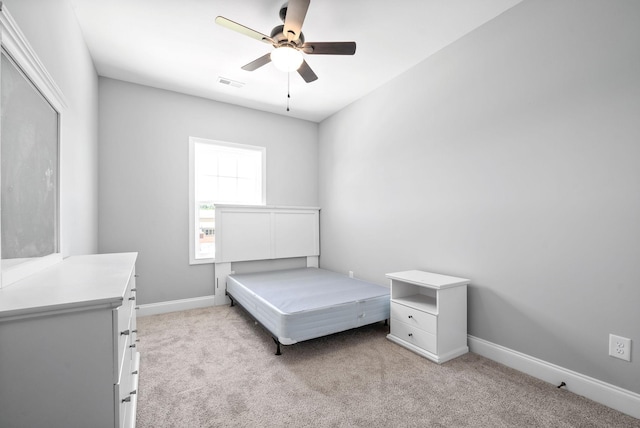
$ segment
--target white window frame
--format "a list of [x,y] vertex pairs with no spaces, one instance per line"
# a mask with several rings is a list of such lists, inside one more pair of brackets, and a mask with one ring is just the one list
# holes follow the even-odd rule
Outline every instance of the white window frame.
[[196,258],[196,245],[198,233],[195,215],[195,144],[201,143],[238,149],[257,151],[261,152],[262,164],[262,193],[260,203],[255,205],[266,205],[266,147],[234,143],[197,137],[189,137],[189,261],[190,265],[215,263],[215,258]]

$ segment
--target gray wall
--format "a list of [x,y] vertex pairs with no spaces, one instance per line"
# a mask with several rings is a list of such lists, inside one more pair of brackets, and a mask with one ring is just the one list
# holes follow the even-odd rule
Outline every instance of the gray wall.
[[99,252],[139,251],[139,258],[137,263],[139,299],[142,304],[213,295],[214,269],[212,264],[190,266],[188,246],[188,137],[192,136],[267,147],[267,204],[278,205],[318,206],[317,175],[317,124],[171,92],[100,77],[99,186]]
[[321,266],[384,284],[386,272],[419,269],[470,278],[468,329],[473,335],[640,394],[640,347],[635,345],[632,363],[608,357],[608,333],[625,336],[640,344],[640,99],[640,2],[632,0],[600,1],[524,1],[523,2],[319,125],[321,233]]
[[64,112],[61,127],[60,168],[60,243],[63,256],[96,253],[98,246],[98,213],[97,209],[98,167],[97,157],[98,149],[98,77],[72,9],[67,0],[48,1],[36,0],[3,0],[2,3],[6,6],[43,64],[63,93],[68,106]]

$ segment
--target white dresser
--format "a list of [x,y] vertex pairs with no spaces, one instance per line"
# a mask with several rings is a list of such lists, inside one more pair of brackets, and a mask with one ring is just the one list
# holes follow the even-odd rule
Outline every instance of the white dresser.
[[470,280],[415,270],[386,274],[391,283],[391,308],[390,333],[388,339],[438,363],[444,362],[468,352],[467,339],[467,286]]
[[0,427],[62,427],[67,428],[134,427],[135,421],[139,358],[136,346],[136,315],[135,264],[137,252],[70,257],[54,265],[0,290]]

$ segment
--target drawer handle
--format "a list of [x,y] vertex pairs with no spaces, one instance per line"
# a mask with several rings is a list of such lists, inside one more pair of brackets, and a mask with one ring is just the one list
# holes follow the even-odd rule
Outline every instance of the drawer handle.
[[138,370],[136,370],[131,373],[133,375],[137,375],[138,374]]
[[138,290],[136,288],[132,288],[131,290],[132,292],[136,292]]
[[133,390],[128,397],[125,398],[120,401],[123,403],[132,401],[131,400],[131,395],[135,395],[137,392],[137,390]]
[[408,318],[411,319],[414,317],[412,315],[408,315]]
[[128,335],[130,334],[130,330],[126,330],[124,331],[123,331],[119,334],[122,335]]
[[136,278],[140,276],[138,274],[134,274],[134,278],[135,276]]
[[408,336],[411,337],[414,335],[411,333],[409,333]]
[[128,347],[132,348],[136,348],[136,344],[133,344]]
[[138,332],[137,329],[133,329],[135,330],[131,330],[131,333],[137,333]]
[[137,298],[134,296],[131,297],[130,296],[128,300],[134,300]]

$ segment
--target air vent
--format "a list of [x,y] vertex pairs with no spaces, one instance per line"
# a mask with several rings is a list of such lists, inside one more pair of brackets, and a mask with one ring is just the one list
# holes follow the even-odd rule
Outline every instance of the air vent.
[[243,82],[235,81],[234,80],[222,77],[218,77],[218,83],[225,85],[230,86],[237,88],[241,88],[245,85],[244,84]]

